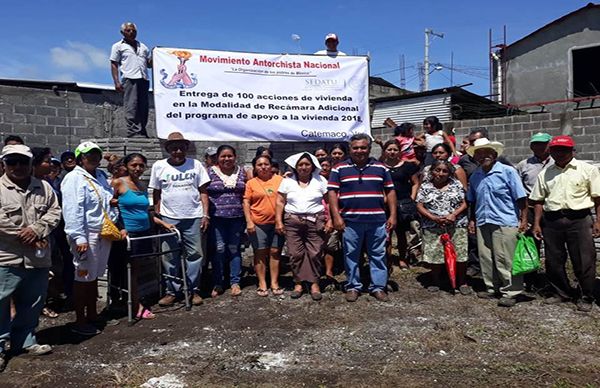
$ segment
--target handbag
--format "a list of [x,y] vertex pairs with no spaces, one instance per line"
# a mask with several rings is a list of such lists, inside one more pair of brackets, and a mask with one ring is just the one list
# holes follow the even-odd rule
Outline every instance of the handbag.
[[117,227],[110,219],[110,218],[102,203],[102,198],[98,190],[93,183],[92,180],[87,177],[85,177],[88,181],[92,187],[99,199],[99,203],[101,207],[104,216],[102,226],[100,233],[101,238],[111,241],[118,241],[122,240],[122,236],[119,229]]
[[512,275],[520,275],[537,271],[541,266],[539,255],[533,237],[527,236],[519,234],[512,265]]

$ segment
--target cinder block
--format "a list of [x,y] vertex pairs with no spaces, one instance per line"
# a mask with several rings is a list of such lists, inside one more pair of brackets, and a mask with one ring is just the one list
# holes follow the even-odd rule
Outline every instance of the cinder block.
[[35,108],[34,106],[22,105],[15,105],[14,108],[14,112],[16,113],[30,115],[35,114]]
[[36,105],[35,110],[36,115],[51,116],[56,116],[57,114],[57,108],[53,107],[43,106],[37,106]]
[[6,123],[24,123],[26,122],[24,114],[10,113],[3,113],[3,121]]
[[45,116],[35,115],[29,114],[25,116],[26,120],[26,123],[37,124],[43,125],[47,124]]
[[0,113],[13,113],[13,107],[15,107],[11,104],[5,103],[0,103]]
[[56,134],[56,129],[54,126],[42,125],[35,125],[34,129],[36,136],[37,134],[44,135],[52,135]]
[[47,117],[47,124],[50,125],[64,126],[68,123],[66,123],[66,118],[64,117]]
[[523,123],[530,122],[531,120],[531,115],[527,114],[528,115],[524,115],[512,116],[512,120],[510,120],[514,123]]
[[95,109],[76,109],[76,117],[81,118],[95,118],[96,113]]
[[579,117],[584,118],[586,118],[591,117],[596,118],[600,117],[600,108],[596,108],[594,109],[589,109],[579,110],[578,113]]
[[578,117],[574,118],[573,117],[572,124],[574,126],[583,126],[594,125],[594,118],[589,117],[585,118],[581,118]]
[[86,127],[87,125],[86,119],[84,118],[69,117],[68,120],[68,125],[72,127]]

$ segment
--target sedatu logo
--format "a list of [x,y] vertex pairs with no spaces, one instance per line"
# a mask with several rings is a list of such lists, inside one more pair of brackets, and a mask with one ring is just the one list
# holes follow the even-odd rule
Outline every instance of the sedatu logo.
[[331,79],[305,79],[305,85],[304,90],[341,90],[345,88],[346,84],[345,80]]

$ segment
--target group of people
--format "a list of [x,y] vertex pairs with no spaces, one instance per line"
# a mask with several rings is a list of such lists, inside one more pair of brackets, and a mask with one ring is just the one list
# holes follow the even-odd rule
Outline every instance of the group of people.
[[[152,236],[158,229],[179,231],[184,249],[178,254],[174,240],[164,240],[162,264],[167,290],[157,304],[170,307],[183,297],[179,278],[186,276],[194,306],[203,303],[199,284],[205,264],[210,261],[212,280],[211,297],[216,298],[229,289],[232,297],[242,294],[242,238],[246,233],[252,246],[257,296],[281,296],[286,292],[279,282],[283,247],[295,282],[289,297],[299,299],[306,291],[315,302],[321,299],[322,279],[336,284],[334,269],[337,256],[342,259],[346,276],[345,299],[354,303],[365,290],[379,301],[387,301],[388,276],[392,267],[391,234],[396,233],[399,268],[407,268],[417,260],[429,267],[431,276],[427,289],[433,293],[445,288],[444,244],[440,235],[449,234],[457,253],[455,291],[465,295],[473,293],[466,276],[480,270],[486,289],[477,293],[478,298],[499,298],[498,306],[512,307],[524,292],[524,277],[512,275],[512,260],[519,233],[529,233],[545,244],[546,277],[552,288],[545,301],[553,304],[573,300],[581,311],[592,310],[596,255],[593,239],[600,231],[600,223],[592,219],[591,211],[600,209],[600,174],[597,168],[575,159],[573,138],[537,133],[531,139],[532,156],[513,167],[502,155],[503,144],[490,140],[484,128],[474,129],[457,152],[448,136],[441,136],[438,119],[426,118],[423,135],[414,135],[415,126],[407,122],[395,129],[396,137],[384,143],[379,161],[371,156],[372,138],[365,134],[353,134],[348,143],[295,154],[285,159],[286,171],[273,158],[271,149],[260,147],[250,169],[239,163],[233,146],[208,147],[203,163],[187,156],[191,144],[180,132],[171,133],[163,146],[170,157],[153,163],[148,186],[141,180],[148,164],[144,155],[135,152],[111,163],[110,176],[99,168],[104,154],[97,144],[88,141],[54,159],[48,148],[28,148],[18,136],[7,137],[1,154],[4,173],[0,179],[0,335],[0,353],[4,359],[8,339],[13,352],[48,353],[52,348],[36,343],[35,328],[45,305],[50,268],[56,255],[62,258],[63,290],[72,300],[76,318],[71,330],[81,335],[98,334],[98,277],[105,272],[111,253],[112,241],[103,235],[107,221],[118,227],[118,238]],[[138,319],[154,319],[150,301],[138,297],[134,286],[132,293]],[[565,267],[570,257],[579,286],[572,288]],[[364,256],[368,259],[369,284],[364,286],[361,271]],[[148,253],[152,248],[147,244],[133,244],[131,254]],[[429,136],[439,136],[440,143],[428,145]],[[182,274],[181,253],[184,257],[186,273]],[[140,262],[133,266],[135,278]]]

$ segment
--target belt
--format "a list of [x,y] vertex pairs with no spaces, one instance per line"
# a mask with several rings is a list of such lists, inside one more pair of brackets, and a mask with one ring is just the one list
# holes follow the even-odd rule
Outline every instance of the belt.
[[324,212],[319,212],[314,214],[308,213],[297,213],[299,214],[293,213],[289,213],[289,215],[297,218],[303,220],[309,221],[314,223],[317,219],[320,216],[324,214]]
[[591,214],[589,207],[588,209],[575,210],[569,209],[563,209],[556,211],[547,211],[543,213],[547,217],[556,219],[559,218],[572,218],[576,219],[579,218],[583,218]]

